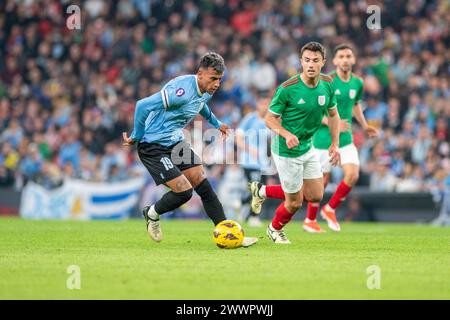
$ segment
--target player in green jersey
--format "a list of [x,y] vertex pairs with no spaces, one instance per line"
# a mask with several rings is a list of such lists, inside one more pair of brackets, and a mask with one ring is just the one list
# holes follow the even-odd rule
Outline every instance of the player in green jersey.
[[311,202],[318,202],[322,199],[324,190],[321,166],[318,156],[312,145],[312,138],[321,125],[323,116],[328,114],[328,124],[330,129],[332,142],[329,147],[329,154],[332,165],[338,165],[341,159],[338,152],[339,126],[340,121],[331,78],[320,73],[325,63],[325,49],[320,43],[311,42],[302,47],[300,54],[300,58],[303,70],[301,74],[295,75],[278,87],[265,118],[267,127],[277,133],[272,142],[272,156],[276,165],[286,200],[277,209],[274,217],[267,229],[267,234],[273,242],[285,244],[290,242],[287,238],[283,228],[292,218],[302,204],[304,198]]
[[[339,152],[341,156],[341,166],[344,173],[344,177],[328,203],[322,207],[320,214],[327,222],[330,229],[334,231],[340,231],[340,226],[336,218],[335,211],[346,197],[356,183],[359,177],[359,169],[360,163],[357,149],[353,143],[353,139],[351,127],[353,115],[371,139],[379,134],[377,129],[368,125],[363,114],[360,102],[363,90],[363,80],[352,73],[352,68],[356,61],[354,51],[350,45],[346,44],[340,44],[334,50],[334,54],[333,63],[336,67],[336,71],[329,74],[333,79],[333,83],[335,88],[335,94],[338,104],[338,110],[341,120],[341,130],[339,138]],[[321,127],[314,137],[313,143],[320,156],[322,167],[324,174],[324,182],[326,187],[329,180],[331,168],[328,157],[327,149],[331,142],[331,138],[326,118],[324,118]],[[307,215],[304,225],[304,229],[309,232],[324,232],[317,223],[316,218],[320,203],[308,202]]]
[[[335,231],[341,231],[335,215],[335,210],[349,192],[358,179],[359,167],[359,160],[357,150],[353,143],[351,130],[352,116],[356,118],[369,137],[376,137],[378,133],[377,129],[368,125],[362,112],[360,102],[363,89],[363,83],[362,79],[352,74],[352,67],[355,62],[354,51],[350,45],[344,44],[335,47],[333,63],[336,67],[336,71],[330,74],[333,81],[340,119],[339,150],[341,157],[341,162],[344,173],[344,178],[329,203],[322,208],[321,215],[327,222],[329,227]],[[327,149],[331,146],[332,140],[327,117],[324,117],[320,128],[314,136],[313,144],[319,155],[324,175],[324,186],[328,183],[331,168]],[[249,185],[252,193],[252,205],[259,208],[266,197],[285,199],[280,186],[264,186],[253,183]],[[308,203],[307,216],[303,225],[305,231],[316,233],[325,231],[315,222],[320,203],[312,201]]]

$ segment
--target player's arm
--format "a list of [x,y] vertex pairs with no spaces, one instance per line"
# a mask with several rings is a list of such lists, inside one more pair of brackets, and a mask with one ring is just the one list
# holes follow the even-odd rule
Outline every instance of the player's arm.
[[162,89],[162,90],[156,93],[151,96],[138,101],[136,105],[134,123],[134,129],[130,137],[127,136],[126,132],[123,133],[124,145],[131,145],[140,140],[145,133],[145,123],[148,116],[151,111],[155,111],[161,109],[167,110],[176,108],[184,103],[184,91],[177,93],[176,86],[173,80],[167,83]]
[[354,107],[352,111],[352,114],[356,119],[368,136],[369,138],[376,137],[380,134],[379,133],[378,130],[374,127],[367,124],[365,117],[362,110],[361,103],[360,103],[362,98],[364,85],[362,79],[360,79],[360,86],[356,96],[355,103]]
[[331,136],[331,140],[332,140],[331,144],[333,144],[337,146],[339,146],[339,137],[340,127],[339,129],[340,123],[340,119],[339,114],[336,107],[328,110],[328,124]]
[[378,130],[375,127],[368,125],[362,110],[361,104],[360,103],[356,103],[353,109],[353,115],[358,122],[369,137],[372,138],[377,137],[379,134]]
[[284,128],[283,128],[281,124],[281,120],[280,116],[275,114],[271,112],[268,112],[265,117],[265,122],[267,127],[272,130],[277,134],[283,137],[286,141],[286,145],[287,145],[289,149],[293,148],[299,145],[299,141],[297,137],[293,134]]
[[340,155],[338,151],[339,147],[340,120],[340,118],[337,107],[337,102],[336,97],[334,94],[335,91],[332,85],[331,90],[331,98],[327,107],[328,122],[328,126],[330,131],[331,139],[331,144],[328,150],[329,150],[330,161],[333,166],[340,165]]
[[[351,130],[351,127],[347,119],[340,119],[340,123],[339,124],[340,128],[340,132],[343,132]],[[329,126],[328,116],[324,116],[322,119],[322,124],[326,126]]]
[[123,131],[123,139],[124,141],[123,145],[132,145],[141,139],[145,133],[145,123],[148,116],[150,112],[159,109],[163,108],[163,102],[161,92],[158,92],[148,97],[140,100],[136,103],[134,119],[134,128],[132,133],[129,138],[127,133]]
[[287,105],[287,93],[283,86],[279,86],[271,103],[265,117],[265,122],[267,127],[272,130],[277,134],[285,138],[287,147],[290,149],[295,147],[299,145],[299,141],[297,137],[293,134],[284,128],[281,124],[281,117]]
[[338,165],[340,161],[340,156],[338,152],[339,146],[340,121],[339,114],[336,107],[328,110],[328,124],[332,141],[329,149],[330,161],[333,166]]
[[208,104],[204,104],[203,108],[200,110],[199,114],[205,118],[211,125],[220,131],[224,137],[227,137],[229,128],[228,125],[225,124],[218,120],[217,118],[207,105]]

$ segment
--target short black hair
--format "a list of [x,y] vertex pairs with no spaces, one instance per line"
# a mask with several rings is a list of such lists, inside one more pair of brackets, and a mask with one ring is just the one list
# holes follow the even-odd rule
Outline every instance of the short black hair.
[[342,43],[344,44],[340,44],[334,47],[334,56],[336,56],[337,52],[341,50],[349,49],[350,50],[355,54],[355,52],[353,46],[347,43]]
[[302,58],[304,51],[307,50],[315,52],[319,51],[324,59],[325,59],[326,53],[326,51],[323,45],[318,42],[309,42],[303,46],[300,51],[300,58]]
[[217,73],[223,73],[225,69],[225,63],[223,57],[217,53],[213,52],[208,52],[202,56],[200,60],[199,67],[199,68],[203,68],[207,69],[210,67],[214,69]]

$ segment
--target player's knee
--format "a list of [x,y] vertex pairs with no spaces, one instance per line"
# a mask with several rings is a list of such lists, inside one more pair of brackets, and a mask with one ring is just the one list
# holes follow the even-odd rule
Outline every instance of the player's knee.
[[321,201],[322,199],[322,197],[315,195],[317,196],[311,195],[305,195],[304,197],[304,201],[311,203],[316,203]]
[[289,212],[294,213],[298,211],[301,208],[303,200],[302,202],[301,198],[300,200],[296,200],[290,201],[285,203],[285,207]]
[[322,189],[320,185],[316,188],[305,188],[304,193],[304,200],[311,203],[316,203],[321,201],[323,197],[323,187]]
[[206,180],[206,175],[204,171],[202,169],[200,172],[196,174],[192,177],[191,178],[191,182],[195,189],[196,188],[205,180]]
[[327,186],[330,180],[330,175],[329,173],[325,173],[323,176],[323,180],[324,188]]
[[309,194],[307,201],[313,203],[317,203],[321,201],[323,197],[323,194],[311,194],[310,196]]
[[359,173],[357,172],[354,172],[347,174],[344,178],[345,183],[349,186],[351,186],[355,185],[359,178]]

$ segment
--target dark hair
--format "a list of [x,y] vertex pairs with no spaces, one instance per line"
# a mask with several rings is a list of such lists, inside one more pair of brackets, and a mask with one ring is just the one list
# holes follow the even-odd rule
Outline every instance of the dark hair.
[[337,52],[341,50],[349,49],[354,53],[355,53],[354,49],[351,45],[347,43],[345,43],[337,45],[334,49],[334,56],[336,56]]
[[315,52],[319,51],[324,59],[325,59],[326,51],[323,45],[317,42],[309,42],[303,46],[300,51],[300,58],[302,58],[304,51],[307,50]]
[[214,52],[208,52],[201,57],[199,65],[199,68],[203,68],[207,69],[210,67],[214,69],[217,73],[223,73],[225,69],[225,65],[224,60],[221,55],[218,54]]

